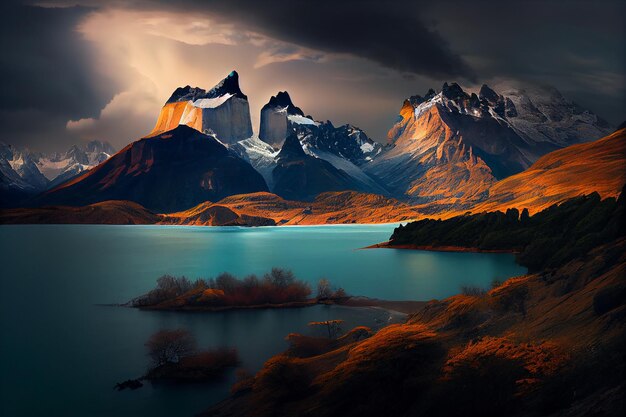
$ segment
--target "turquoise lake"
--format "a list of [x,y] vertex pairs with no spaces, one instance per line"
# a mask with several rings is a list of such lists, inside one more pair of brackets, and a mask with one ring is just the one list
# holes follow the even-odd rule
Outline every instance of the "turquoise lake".
[[456,295],[465,284],[488,288],[494,279],[501,280],[527,272],[508,254],[450,253],[384,249],[359,249],[388,239],[396,225],[363,225],[253,228],[223,227],[40,225],[38,226],[0,226],[0,327],[0,416],[191,416],[226,397],[235,378],[232,371],[223,380],[212,383],[176,386],[147,383],[139,390],[117,392],[113,388],[116,382],[141,376],[149,364],[144,345],[150,335],[161,329],[187,328],[197,337],[200,347],[236,347],[243,367],[254,373],[271,356],[287,348],[284,337],[291,332],[312,334],[307,322],[328,319],[343,319],[345,330],[357,325],[377,327],[399,319],[380,309],[318,306],[299,309],[235,311],[212,313],[152,312],[100,305],[125,302],[153,288],[158,277],[166,273],[190,278],[209,277],[225,271],[241,276],[253,273],[261,275],[274,266],[292,269],[298,278],[314,284],[323,276],[350,294],[393,300],[426,300]]

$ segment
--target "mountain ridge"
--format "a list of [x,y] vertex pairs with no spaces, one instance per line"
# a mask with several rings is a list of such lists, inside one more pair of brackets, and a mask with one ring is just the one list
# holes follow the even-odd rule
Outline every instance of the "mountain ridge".
[[[421,204],[436,201],[443,205],[454,205],[462,202],[466,208],[487,197],[488,188],[497,181],[524,170],[541,156],[572,143],[596,139],[609,132],[608,126],[594,115],[565,100],[555,89],[549,99],[541,101],[535,97],[522,94],[519,90],[507,90],[507,97],[484,85],[478,94],[465,92],[457,83],[444,83],[439,93],[431,89],[423,96],[411,96],[403,102],[397,121],[388,132],[389,145],[378,157],[363,167],[366,172],[390,188],[394,196]],[[548,116],[544,116],[532,102],[531,98],[538,102]],[[539,130],[541,124],[552,127]],[[539,114],[543,116],[538,120],[531,119]],[[592,132],[598,136],[584,136]]]
[[48,204],[84,205],[106,200],[127,200],[134,201],[151,210],[162,212],[170,212],[188,208],[207,200],[217,200],[231,194],[238,194],[248,192],[267,191],[267,186],[261,175],[217,140],[185,125],[180,125],[175,129],[156,136],[144,137],[130,144],[99,166],[41,195],[37,200],[39,205]]

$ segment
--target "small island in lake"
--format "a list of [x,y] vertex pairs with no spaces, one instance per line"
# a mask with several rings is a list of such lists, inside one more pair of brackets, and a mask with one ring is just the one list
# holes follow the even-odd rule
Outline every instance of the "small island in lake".
[[311,306],[319,303],[328,304],[337,303],[348,298],[344,290],[340,288],[336,290],[332,289],[328,280],[323,279],[319,282],[317,290],[317,297],[311,298],[312,291],[308,283],[297,280],[292,271],[279,268],[274,268],[269,272],[265,274],[260,278],[255,275],[249,275],[244,278],[240,279],[229,273],[223,273],[212,279],[199,279],[192,281],[184,277],[176,277],[165,275],[157,279],[157,287],[146,294],[130,301],[129,306],[146,309],[171,310],[190,310],[213,311],[242,308],[279,308]]

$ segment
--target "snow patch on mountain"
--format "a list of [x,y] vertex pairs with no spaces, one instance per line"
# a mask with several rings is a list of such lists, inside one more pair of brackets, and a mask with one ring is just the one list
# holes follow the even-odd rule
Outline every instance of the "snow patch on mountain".
[[25,193],[35,193],[44,190],[47,186],[49,181],[39,170],[29,150],[27,149],[19,149],[10,145],[0,142],[0,188],[4,191],[8,191],[13,190]]
[[273,179],[272,172],[276,164],[276,158],[279,152],[271,146],[257,137],[252,137],[227,146],[240,157],[252,165],[264,178],[270,190],[273,190]]
[[314,125],[316,126],[320,124],[311,119],[310,118],[298,115],[290,115],[286,117],[288,118],[288,120],[293,123],[303,125]]
[[214,98],[204,98],[195,100],[193,103],[194,106],[200,108],[215,108],[220,106],[233,96],[233,94],[227,94]]

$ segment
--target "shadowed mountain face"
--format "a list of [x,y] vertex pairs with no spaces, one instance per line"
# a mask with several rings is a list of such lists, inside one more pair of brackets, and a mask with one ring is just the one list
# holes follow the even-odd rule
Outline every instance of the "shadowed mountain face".
[[21,150],[9,145],[0,142],[0,207],[7,207],[14,206],[19,204],[31,196],[43,190],[47,187],[49,180],[41,173],[36,164],[36,160],[30,152],[26,150]]
[[281,147],[287,135],[291,123],[290,119],[306,119],[302,110],[294,105],[287,91],[280,91],[277,95],[270,98],[269,102],[265,104],[261,110],[260,119],[259,139],[269,144],[276,149]]
[[183,210],[208,200],[215,201],[230,195],[262,191],[267,191],[267,186],[261,175],[246,162],[237,156],[212,137],[203,134],[187,126],[182,125],[172,130],[157,136],[145,138],[131,144],[102,164],[86,173],[47,192],[40,197],[37,202],[43,204],[83,205],[106,200],[127,200],[134,201],[153,211],[160,212],[169,212]]
[[344,171],[336,168],[330,163],[324,160],[305,153],[296,135],[292,133],[286,139],[280,152],[276,158],[276,166],[272,172],[274,186],[272,191],[281,197],[292,200],[312,200],[318,193],[329,191],[344,191],[348,190],[359,191],[366,191],[367,186],[353,178]]

